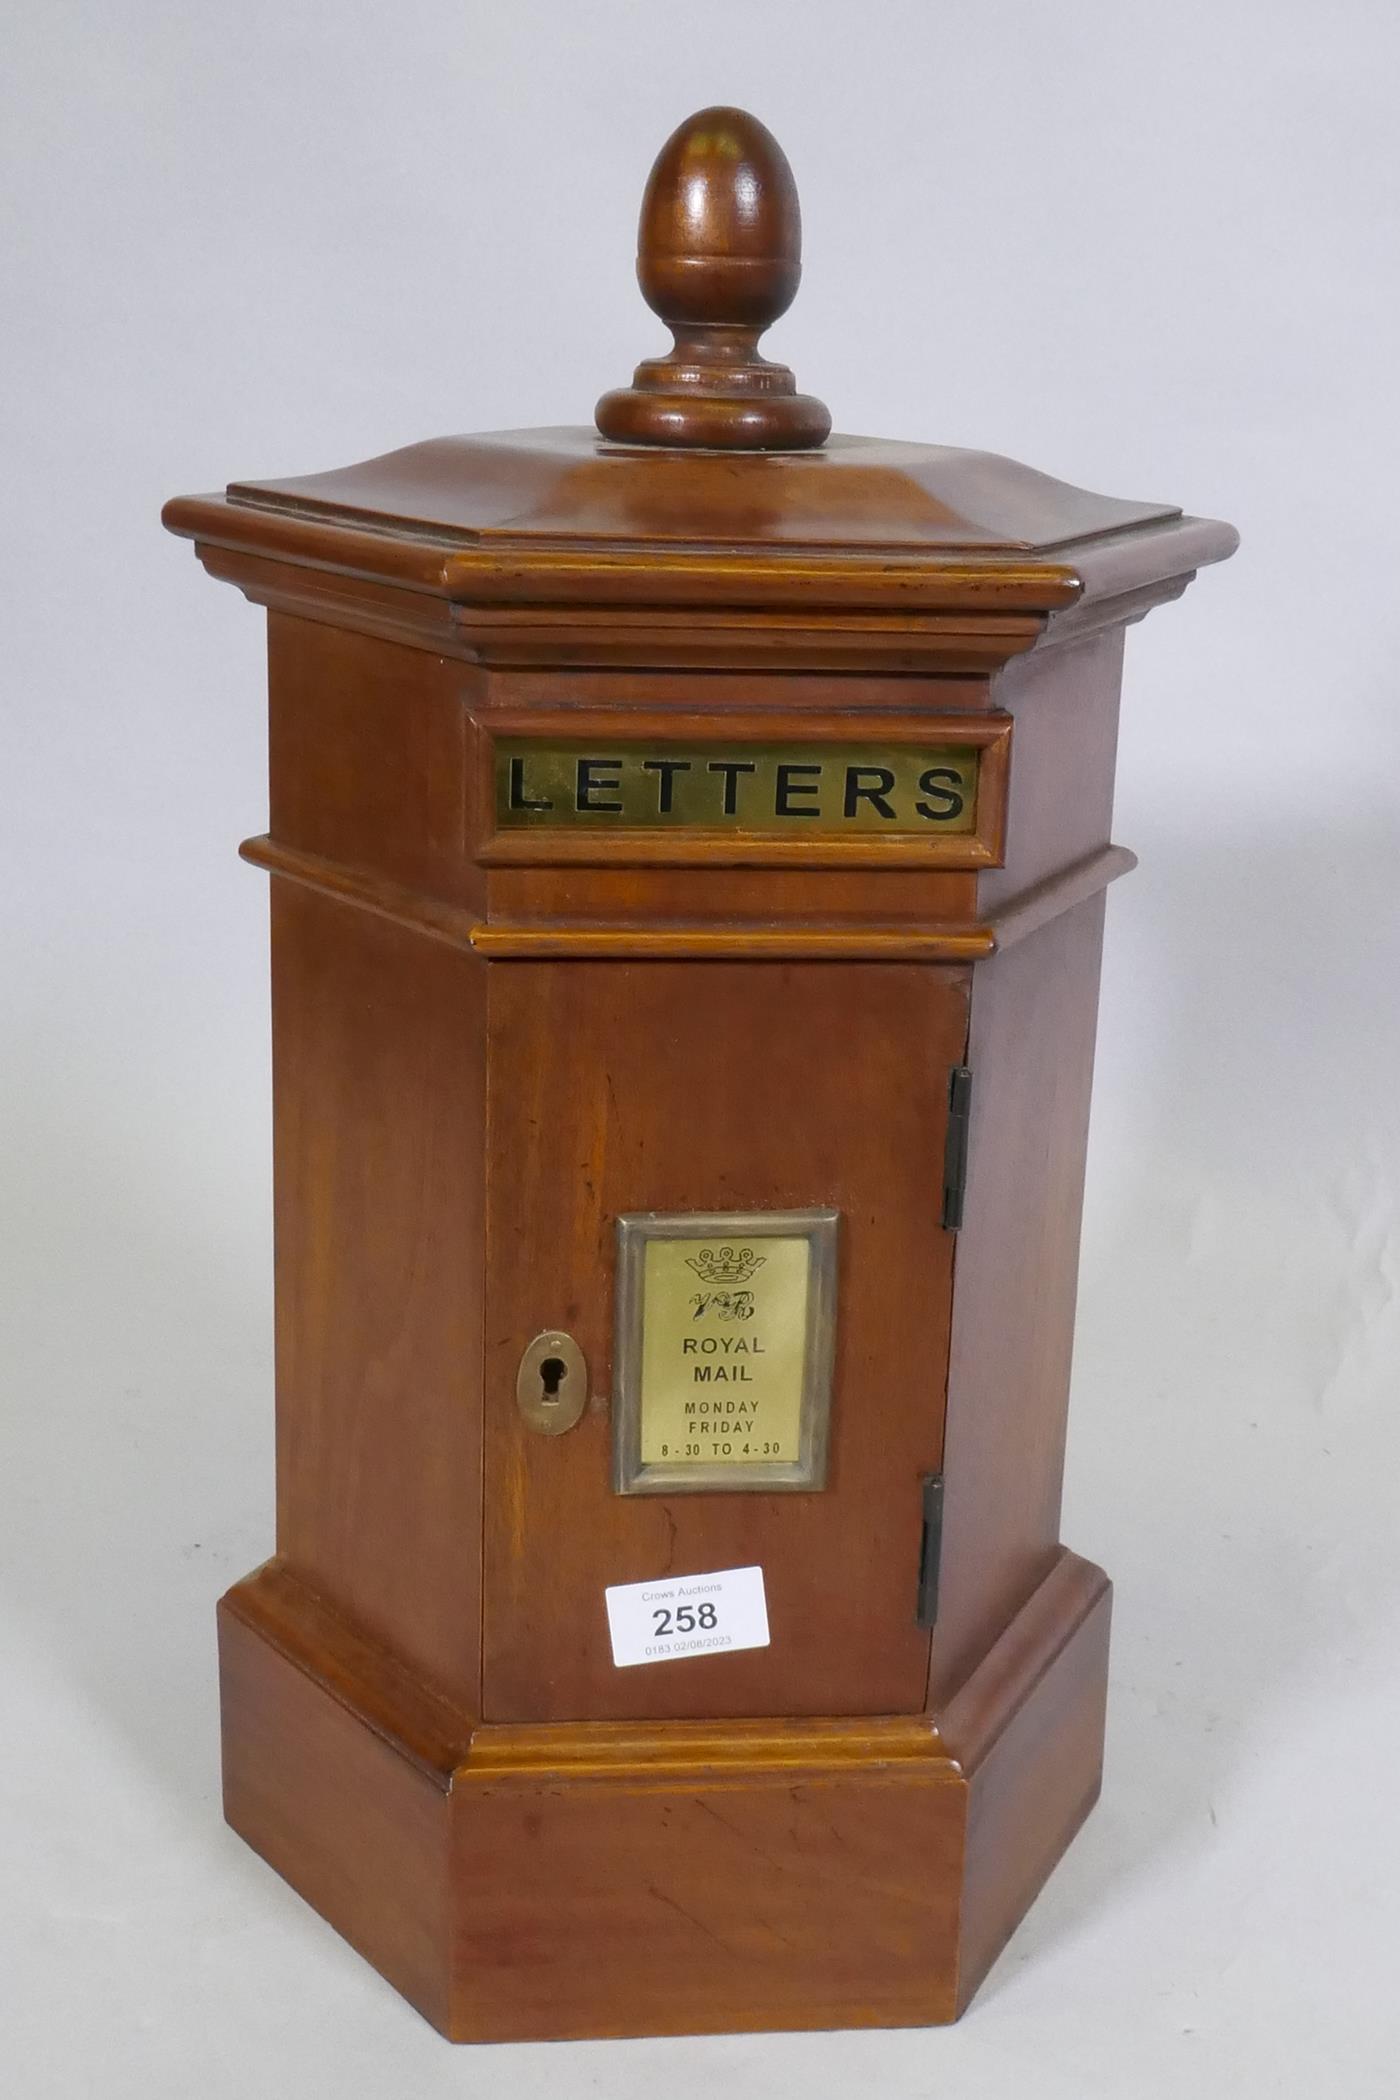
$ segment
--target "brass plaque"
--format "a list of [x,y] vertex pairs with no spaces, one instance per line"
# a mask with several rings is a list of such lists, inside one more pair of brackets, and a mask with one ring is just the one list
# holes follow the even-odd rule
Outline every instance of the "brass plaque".
[[615,1422],[615,1485],[619,1493],[807,1489],[824,1485],[833,1352],[837,1212],[823,1209],[798,1212],[633,1215],[619,1218]]
[[603,737],[588,742],[501,738],[495,745],[495,816],[500,829],[685,830],[722,834],[933,837],[974,832],[981,747],[945,744],[818,742],[638,742]]

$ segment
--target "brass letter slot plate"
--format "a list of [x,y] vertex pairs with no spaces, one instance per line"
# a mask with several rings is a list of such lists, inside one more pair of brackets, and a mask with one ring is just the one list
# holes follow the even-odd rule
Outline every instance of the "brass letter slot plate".
[[496,745],[496,821],[500,828],[582,826],[612,830],[689,829],[713,833],[790,834],[798,827],[845,836],[855,831],[911,836],[966,833],[973,829],[979,762],[978,750],[966,746],[826,743],[777,745],[712,742],[685,745],[615,741],[549,742],[506,737]]
[[716,1214],[636,1214],[619,1217],[614,1422],[614,1484],[618,1494],[819,1489],[825,1484],[833,1364],[838,1213],[826,1208],[801,1211]]
[[664,719],[644,738],[625,714],[568,717],[542,711],[533,719],[514,711],[491,722],[483,739],[482,859],[489,863],[769,864],[986,866],[1000,862],[1010,722],[1005,714],[884,718],[750,716],[720,737],[714,720]]

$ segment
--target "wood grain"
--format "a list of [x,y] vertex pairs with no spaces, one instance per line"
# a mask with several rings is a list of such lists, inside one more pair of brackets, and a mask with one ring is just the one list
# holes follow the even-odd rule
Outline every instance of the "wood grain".
[[950,1707],[941,1734],[925,1718],[471,1726],[324,1606],[274,1562],[235,1588],[221,1606],[227,1811],[232,1824],[447,2035],[471,2041],[934,2023],[956,2017],[1091,1804],[1099,1785],[1108,1595],[1101,1572],[1065,1553]]
[[673,351],[639,364],[631,387],[610,392],[597,403],[596,422],[602,435],[622,443],[704,447],[711,450],[790,450],[820,445],[831,429],[831,415],[822,402],[797,393],[789,370],[758,355],[758,337],[789,307],[800,280],[801,226],[797,190],[788,161],[771,132],[749,113],[732,107],[709,107],[683,122],[660,150],[643,193],[636,272],[645,299],[674,333]]
[[[966,974],[914,966],[859,965],[849,985],[838,966],[509,963],[490,973],[486,1452],[486,1718],[493,1719],[902,1712],[923,1705],[928,1639],[914,1622],[921,1510],[919,1481],[939,1452],[952,1243],[939,1218],[948,1075],[966,1043]],[[513,1398],[521,1341],[547,1325],[573,1333],[592,1366],[600,1399],[610,1391],[614,1218],[627,1211],[798,1209],[829,1204],[841,1211],[840,1296],[829,1487],[819,1494],[619,1498],[610,1491],[609,1416],[601,1404],[566,1439],[539,1439],[522,1426]],[[755,1564],[765,1567],[773,1647],[654,1670],[612,1668],[602,1601],[605,1584]],[[852,1585],[846,1560],[851,1541],[878,1525],[881,1545]]]
[[[1107,1668],[1108,1582],[1059,1543],[1059,1512],[1104,889],[1132,860],[1110,835],[1122,630],[1235,546],[1230,526],[1080,489],[989,453],[840,436],[755,345],[796,289],[801,237],[795,187],[776,141],[742,111],[706,110],[663,148],[642,214],[641,285],[677,343],[599,407],[603,426],[437,439],[329,473],[243,483],[166,506],[165,523],[270,616],[270,825],[245,851],[272,879],[277,1328],[278,1553],[220,1606],[225,1793],[229,1822],[447,2035],[484,2040],[895,2024],[956,2017],[1098,1792]],[[621,1212],[815,1208],[841,1211],[832,1469],[822,1492],[619,1496],[610,1489],[614,1221]],[[491,736],[599,734],[982,741],[984,803],[974,837],[940,845],[746,836],[495,836]],[[756,1563],[766,1571],[771,1646],[619,1671],[606,1639],[605,1585]],[[556,1437],[529,1428],[515,1393],[521,1353],[545,1330],[574,1336],[594,1374],[582,1418]],[[969,1173],[961,1232],[941,1223],[950,1066],[975,1067]],[[933,1631],[917,1623],[924,1475],[944,1473],[941,1606]]]
[[1059,1550],[1059,1521],[1103,914],[1102,894],[1066,912],[1011,950],[980,966],[974,980],[968,1060],[975,1074],[966,1203],[958,1247],[942,1470],[945,1475],[943,1572],[930,1687],[934,1712],[957,1690],[1049,1570]]
[[1025,893],[1108,848],[1111,835],[1123,640],[1119,629],[1009,664],[995,682],[997,701],[1013,723],[1016,748],[1014,829],[1008,826],[1001,864],[978,871],[978,911],[995,918]]
[[452,2029],[452,1860],[449,1795],[353,1709],[329,1693],[322,1679],[270,1644],[245,1615],[236,1592],[221,1604],[219,1619],[224,1811],[229,1824],[443,2033]]
[[474,1704],[479,1679],[481,1432],[481,1141],[484,1059],[482,963],[294,885],[275,884],[272,902],[278,1429],[277,1549],[300,1575],[446,1691]]
[[[1100,1569],[1062,1551],[1042,1583],[941,1716],[941,1735],[969,1785],[959,1936],[956,2008],[961,2014],[1096,1801],[1101,1787],[1112,1589]],[[1027,1696],[1027,1673],[1039,1669],[1033,1696]]]
[[682,662],[722,666],[725,636],[743,636],[748,660],[778,661],[795,647],[815,672],[826,656],[856,672],[893,650],[923,668],[954,673],[970,662],[989,669],[1028,648],[1058,619],[1081,629],[1101,599],[1114,625],[1178,594],[1196,570],[1233,552],[1238,535],[1219,522],[1185,517],[1171,507],[1099,497],[990,454],[838,436],[819,452],[734,459],[701,451],[680,460],[660,449],[611,447],[593,433],[565,428],[437,440],[328,474],[233,485],[226,495],[174,499],[162,514],[169,529],[193,538],[212,568],[259,599],[316,594],[324,617],[343,617],[360,578],[370,582],[364,618],[381,624],[389,617],[381,586],[399,585],[397,617],[436,634],[446,600],[463,655],[585,668],[627,650],[646,669]]
[[453,2030],[463,2038],[495,2040],[686,2034],[933,2023],[954,2017],[959,1873],[963,1841],[963,1792],[946,1766],[933,1770],[864,1768],[834,1777],[755,1772],[673,1788],[638,1776],[628,1785],[575,1780],[567,1787],[500,1786],[462,1794],[457,1826],[459,1971]]

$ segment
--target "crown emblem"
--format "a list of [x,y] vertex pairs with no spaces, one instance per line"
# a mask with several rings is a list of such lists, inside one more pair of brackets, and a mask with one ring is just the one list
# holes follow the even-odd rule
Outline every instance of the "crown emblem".
[[717,1249],[703,1248],[699,1256],[687,1259],[687,1263],[702,1279],[719,1284],[740,1284],[749,1280],[764,1263],[767,1258],[747,1247],[737,1249],[731,1245],[723,1245]]

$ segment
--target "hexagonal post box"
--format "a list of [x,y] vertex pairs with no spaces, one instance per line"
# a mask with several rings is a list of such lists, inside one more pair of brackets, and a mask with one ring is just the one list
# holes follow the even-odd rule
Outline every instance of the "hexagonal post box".
[[725,109],[692,118],[662,150],[643,203],[639,277],[676,344],[598,404],[598,425],[438,440],[343,470],[172,502],[165,522],[269,615],[270,829],[242,850],[271,876],[278,1386],[276,1551],[220,1608],[226,1809],[231,1824],[445,2033],[485,2040],[943,2021],[959,2013],[1098,1793],[1110,1586],[1058,1537],[1078,1239],[1105,892],[1132,861],[1109,833],[1124,628],[1233,548],[1229,527],[1080,491],[993,455],[842,436],[756,341],[797,290],[800,224],[790,170],[763,126]]

